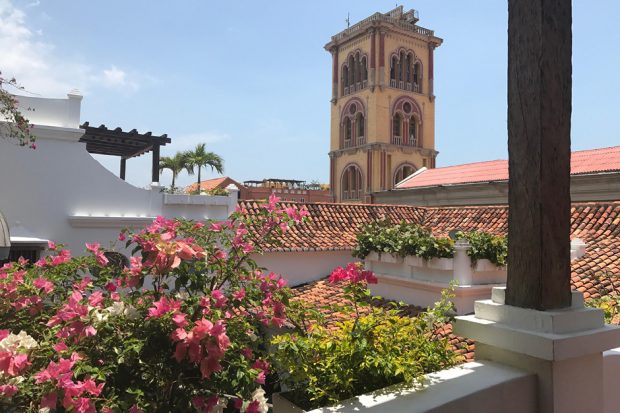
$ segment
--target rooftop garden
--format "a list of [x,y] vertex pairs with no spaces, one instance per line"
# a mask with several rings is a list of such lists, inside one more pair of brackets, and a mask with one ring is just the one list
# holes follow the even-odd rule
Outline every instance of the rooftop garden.
[[390,309],[373,306],[367,284],[377,282],[373,274],[354,263],[334,271],[330,280],[343,289],[350,303],[329,309],[346,315],[341,323],[327,323],[319,312],[293,297],[283,278],[257,266],[250,254],[262,253],[261,245],[306,219],[307,210],[280,207],[273,196],[252,219],[239,210],[224,222],[195,222],[158,218],[142,232],[120,232],[117,246],[133,251],[129,261],[96,243],[86,244],[88,256],[75,256],[61,244],[49,242],[52,254],[33,263],[23,260],[6,264],[0,270],[0,410],[8,412],[159,412],[216,411],[267,412],[269,395],[287,385],[292,399],[306,407],[329,404],[398,382],[421,383],[425,373],[453,365],[458,359],[445,340],[436,337],[434,332],[447,318],[450,308],[448,294],[435,308],[415,318],[401,317],[397,303]]
[[357,236],[357,245],[353,253],[355,257],[362,259],[366,258],[370,252],[381,254],[390,254],[403,257],[408,256],[415,256],[428,260],[434,258],[453,258],[455,241],[462,240],[467,241],[470,247],[467,252],[473,263],[481,259],[486,259],[498,266],[505,266],[507,262],[507,238],[503,236],[498,236],[482,231],[465,232],[461,231],[455,231],[452,237],[435,237],[430,230],[418,224],[402,222],[398,224],[393,224],[388,220],[368,224],[363,226]]

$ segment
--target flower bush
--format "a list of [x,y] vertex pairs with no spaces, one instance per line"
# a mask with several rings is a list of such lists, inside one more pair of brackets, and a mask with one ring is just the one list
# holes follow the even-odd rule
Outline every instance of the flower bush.
[[32,149],[36,149],[35,137],[31,132],[32,126],[28,120],[19,110],[17,97],[9,93],[4,87],[7,86],[14,88],[16,90],[23,90],[23,87],[18,84],[15,78],[8,79],[4,77],[0,71],[0,120],[5,121],[0,123],[0,138],[5,138],[16,143],[20,146],[26,146]]
[[[351,305],[335,306],[329,309],[344,315],[344,321],[335,325],[315,324],[312,328],[276,336],[272,341],[278,368],[282,373],[283,380],[290,392],[288,398],[306,410],[334,403],[396,383],[421,383],[425,374],[452,366],[458,361],[457,356],[445,338],[437,337],[435,332],[440,324],[446,322],[452,307],[450,290],[445,291],[440,302],[433,308],[415,317],[402,316],[397,305],[390,309],[373,306],[367,284],[378,282],[372,271],[364,271],[360,263],[353,263],[344,268],[338,268],[331,274],[330,282],[342,283],[346,297]],[[291,319],[296,316],[291,312]]]
[[49,243],[53,254],[33,263],[22,260],[4,265],[0,270],[0,412],[37,412],[64,411],[80,413],[103,412],[207,412],[224,407],[250,413],[267,412],[267,405],[262,388],[271,365],[262,337],[266,326],[281,327],[285,321],[289,293],[282,278],[259,268],[248,255],[261,252],[260,244],[305,218],[307,211],[290,208],[281,210],[273,196],[251,223],[243,211],[238,211],[225,221],[204,223],[158,218],[142,232],[123,231],[118,238],[133,253],[127,266],[123,265],[97,243],[87,244],[88,256],[75,257],[61,244]]
[[[452,258],[454,254],[454,241],[448,237],[435,237],[429,230],[418,224],[411,224],[405,223],[393,224],[388,220],[364,225],[357,236],[357,244],[352,255],[363,260],[370,252],[387,253],[402,256],[417,256],[425,259],[438,258]],[[507,265],[507,237],[493,235],[482,231],[473,231],[471,232],[457,232],[454,239],[466,239],[470,245],[468,252],[473,264],[480,259],[487,259],[496,265],[501,266]]]

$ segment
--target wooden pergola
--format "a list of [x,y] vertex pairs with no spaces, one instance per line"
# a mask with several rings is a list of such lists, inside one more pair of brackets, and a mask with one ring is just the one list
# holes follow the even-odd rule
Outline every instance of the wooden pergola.
[[112,129],[108,129],[104,124],[97,127],[90,126],[88,121],[79,126],[86,131],[80,139],[80,142],[85,142],[87,151],[92,154],[96,154],[116,156],[120,156],[120,178],[125,180],[126,164],[126,160],[152,151],[152,182],[159,182],[159,173],[160,147],[170,143],[171,139],[165,134],[158,136],[153,136],[150,131],[142,134],[133,129],[128,132],[124,131],[119,127]]

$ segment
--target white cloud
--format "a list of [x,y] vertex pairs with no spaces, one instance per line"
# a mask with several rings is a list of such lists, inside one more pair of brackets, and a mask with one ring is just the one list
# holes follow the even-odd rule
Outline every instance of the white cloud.
[[138,90],[139,86],[135,81],[129,80],[126,72],[118,68],[114,65],[112,65],[111,68],[103,70],[102,76],[103,80],[103,83],[110,87],[115,88],[123,89],[126,91],[134,92]]
[[[44,96],[63,96],[75,87],[84,93],[99,85],[131,93],[137,91],[139,87],[138,76],[131,76],[124,70],[112,65],[104,70],[96,68],[91,65],[72,59],[63,58],[62,51],[58,50],[55,45],[45,40],[42,30],[30,27],[27,20],[27,14],[13,5],[10,0],[0,0],[0,69],[6,77],[16,77],[19,83],[32,93]],[[38,6],[36,1],[25,7],[30,8]]]
[[208,147],[211,144],[228,140],[232,138],[228,134],[211,131],[194,133],[183,135],[171,136],[172,139],[172,143],[166,146],[167,152],[172,152],[187,150],[195,148],[196,145],[200,143],[205,143],[207,147],[207,151],[213,151]]

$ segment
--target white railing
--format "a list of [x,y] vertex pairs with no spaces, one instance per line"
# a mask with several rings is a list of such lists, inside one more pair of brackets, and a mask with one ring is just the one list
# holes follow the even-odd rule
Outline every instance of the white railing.
[[365,136],[361,136],[357,137],[357,144],[358,146],[363,145],[366,143],[366,139]]
[[343,190],[343,200],[359,200],[361,197],[361,190]]
[[357,82],[349,86],[345,86],[343,89],[343,96],[347,96],[348,95],[367,88],[368,86],[368,81],[366,80],[362,80],[364,81]]
[[352,140],[350,139],[345,139],[344,142],[344,148],[348,148],[353,146],[352,144]]
[[402,145],[402,137],[400,136],[392,136],[392,142],[390,143],[397,145]]
[[393,23],[409,31],[427,36],[434,36],[434,31],[432,30],[421,27],[403,20],[401,20],[400,15],[396,16],[387,16],[380,13],[376,13],[371,16],[359,22],[337,34],[332,37],[332,41],[339,40],[364,28],[372,21],[384,21]]
[[417,139],[415,138],[410,137],[408,141],[406,143],[402,143],[406,146],[417,147]]
[[409,82],[399,81],[395,79],[390,79],[390,87],[404,90],[411,91],[418,93],[421,93],[421,88],[419,83],[415,83]]

